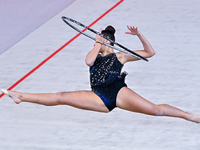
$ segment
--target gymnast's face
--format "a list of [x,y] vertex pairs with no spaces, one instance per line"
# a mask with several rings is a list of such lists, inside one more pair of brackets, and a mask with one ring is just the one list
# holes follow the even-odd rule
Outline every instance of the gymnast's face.
[[[113,52],[112,48],[109,47],[103,44],[102,45],[100,51],[100,53],[106,53],[104,52],[112,53]],[[109,44],[110,44],[110,41],[109,41],[105,39],[104,38],[103,42]]]

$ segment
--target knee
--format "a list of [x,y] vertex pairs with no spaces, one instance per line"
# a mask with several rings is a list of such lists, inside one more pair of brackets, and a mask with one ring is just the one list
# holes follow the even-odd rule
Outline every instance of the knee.
[[163,115],[163,111],[162,106],[158,105],[155,106],[155,107],[152,115],[157,116],[162,116]]
[[66,92],[58,92],[60,93],[56,93],[54,94],[56,103],[59,105],[59,104],[63,104],[64,96],[66,98],[67,95]]
[[59,93],[55,93],[56,97],[58,98],[62,98],[65,94],[67,92],[57,92]]

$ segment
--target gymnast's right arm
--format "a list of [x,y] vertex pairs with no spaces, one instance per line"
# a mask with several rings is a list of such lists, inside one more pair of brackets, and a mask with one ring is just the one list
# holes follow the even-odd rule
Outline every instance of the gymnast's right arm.
[[[100,51],[104,38],[102,38],[102,37],[97,35],[96,38],[96,40],[94,44],[94,48],[88,53],[86,57],[85,62],[88,66],[93,66],[94,63]],[[101,29],[100,32],[101,34]]]
[[86,57],[85,62],[88,66],[92,66],[94,63],[96,59],[97,55],[98,55],[101,48],[101,44],[96,42],[94,44],[94,48],[88,53]]

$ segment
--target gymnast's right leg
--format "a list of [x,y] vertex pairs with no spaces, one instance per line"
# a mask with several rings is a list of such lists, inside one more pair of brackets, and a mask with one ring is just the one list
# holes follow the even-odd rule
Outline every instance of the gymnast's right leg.
[[102,101],[94,92],[90,91],[81,91],[69,92],[49,93],[38,93],[34,94],[24,93],[13,91],[2,90],[2,92],[12,98],[16,104],[19,104],[21,102],[27,102],[39,104],[47,106],[63,105],[67,105],[75,107],[81,109],[96,111],[103,112],[109,112],[109,111]]

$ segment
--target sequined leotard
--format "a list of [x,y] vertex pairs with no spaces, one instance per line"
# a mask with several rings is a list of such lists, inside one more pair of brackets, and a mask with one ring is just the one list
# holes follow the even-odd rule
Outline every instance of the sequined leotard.
[[123,65],[118,59],[115,53],[111,53],[105,56],[101,56],[99,53],[95,61],[93,66],[90,67],[90,82],[93,93],[94,92],[100,97],[106,106],[109,110],[109,111],[113,110],[116,106],[116,98],[119,91],[122,87],[127,86],[124,82],[124,79],[126,75],[126,73],[122,73],[121,75],[121,72]]

